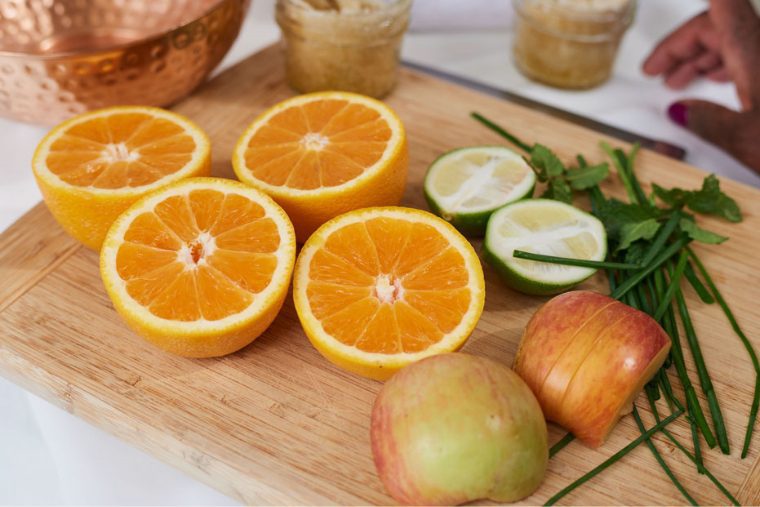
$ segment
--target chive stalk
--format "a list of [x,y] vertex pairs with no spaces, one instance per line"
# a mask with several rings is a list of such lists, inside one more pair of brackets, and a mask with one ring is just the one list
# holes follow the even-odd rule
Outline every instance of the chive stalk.
[[665,246],[667,241],[673,233],[678,225],[681,217],[680,212],[675,211],[657,233],[649,249],[640,263],[645,266],[649,265]]
[[[715,438],[711,430],[703,413],[694,388],[689,377],[685,364],[680,338],[675,322],[675,317],[671,307],[666,312],[663,318],[663,327],[670,337],[672,342],[671,353],[677,374],[682,384],[686,400],[686,406],[688,414],[694,419],[697,426],[702,433],[709,447],[713,448],[716,444]],[[664,285],[664,276],[659,270],[655,275],[656,290],[661,293]]]
[[664,294],[661,298],[658,306],[654,314],[655,320],[659,321],[662,317],[669,306],[677,290],[679,290],[681,279],[688,260],[688,251],[682,250],[675,269],[670,277],[669,284]]
[[614,299],[620,299],[626,293],[640,282],[646,277],[683,248],[690,240],[686,238],[680,238],[665,249],[650,263],[645,267],[631,276],[617,287],[616,291],[612,293],[610,297]]
[[715,300],[709,291],[701,281],[694,270],[691,262],[688,262],[684,271],[684,275],[700,298],[705,304],[711,304],[715,303]]
[[734,331],[742,342],[752,362],[756,377],[753,398],[753,402],[750,410],[741,457],[743,459],[747,456],[749,449],[760,402],[760,362],[754,349],[751,343],[740,327],[728,305],[702,263],[693,250],[687,247],[690,256],[711,291],[713,296],[722,309]]
[[[667,464],[653,442],[651,438],[647,438],[645,442],[660,466],[671,481],[689,503],[694,506],[697,506],[698,504],[681,483]],[[639,429],[642,435],[646,433],[646,429],[636,407],[634,406],[632,414]]]
[[676,301],[686,337],[693,357],[702,390],[708,400],[708,404],[712,417],[716,435],[721,451],[725,454],[730,454],[728,439],[723,417],[715,391],[705,363],[701,349],[686,304],[682,291],[678,289],[675,294]]
[[513,250],[513,257],[523,259],[562,265],[585,267],[597,269],[610,269],[633,270],[641,269],[641,265],[633,264],[590,260],[562,257],[548,255],[538,254],[521,250]]
[[654,426],[647,430],[634,440],[602,463],[587,473],[564,488],[548,500],[545,505],[553,505],[559,500],[575,489],[591,479],[618,461],[643,442],[675,420],[682,415],[683,411],[679,411],[672,414]]
[[[724,495],[733,505],[737,506],[741,505],[738,501],[728,490],[706,467],[704,470],[706,476]],[[672,442],[675,447],[681,451],[692,463],[697,464],[696,457],[682,445],[667,428],[662,428],[661,433]],[[660,421],[659,411],[654,399],[648,397],[650,407],[656,422]]]
[[627,170],[624,153],[622,160],[612,147],[608,143],[604,141],[600,143],[601,147],[607,154],[612,161],[617,170],[618,175],[626,191],[626,193],[630,201],[635,204],[640,204]]
[[494,123],[476,112],[472,112],[471,116],[476,120],[506,139],[524,151],[530,153],[532,150],[532,146],[524,142],[514,135],[508,132],[500,126]]
[[551,447],[549,450],[549,457],[550,459],[575,439],[574,435],[572,433],[568,432],[565,436],[553,445]]

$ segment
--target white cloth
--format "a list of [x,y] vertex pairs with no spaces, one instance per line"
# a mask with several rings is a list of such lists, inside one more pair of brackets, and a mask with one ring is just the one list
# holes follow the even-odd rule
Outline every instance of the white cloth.
[[[0,379],[0,504],[161,504],[214,505],[235,502],[164,464],[20,389],[7,381]],[[662,87],[658,80],[644,78],[639,70],[642,59],[658,40],[671,29],[704,7],[705,3],[691,0],[641,0],[636,23],[624,41],[614,77],[607,85],[588,92],[570,92],[552,89],[528,81],[515,70],[510,59],[510,30],[504,28],[491,32],[412,33],[406,38],[404,58],[445,69],[622,127],[679,144],[689,151],[688,161],[702,168],[760,187],[760,178],[716,149],[670,123],[663,114],[670,101],[689,96],[702,97],[731,106],[737,105],[732,86],[700,82],[684,92],[672,92]],[[3,155],[2,177],[0,181],[0,230],[4,229],[40,199],[29,168],[30,155],[45,129],[0,119],[0,151]],[[434,26],[462,27],[458,19],[470,20],[487,19],[481,13],[508,18],[510,13],[502,10],[509,0],[416,0],[414,27],[420,30]],[[279,33],[272,17],[272,0],[255,0],[243,32],[223,65],[228,66],[276,39]],[[456,11],[465,3],[472,18],[464,18]],[[425,13],[440,2],[432,18]]]

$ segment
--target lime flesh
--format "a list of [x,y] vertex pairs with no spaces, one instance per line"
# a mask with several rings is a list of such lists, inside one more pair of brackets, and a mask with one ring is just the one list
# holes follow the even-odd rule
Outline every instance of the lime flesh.
[[515,258],[512,252],[519,250],[539,254],[570,258],[603,261],[607,253],[605,228],[597,218],[570,205],[557,201],[545,199],[531,199],[517,202],[506,206],[493,213],[488,223],[484,244],[484,257],[497,271],[509,286],[523,293],[537,295],[551,295],[567,290],[593,275],[596,269],[555,264]]
[[519,154],[505,147],[493,146],[478,146],[457,149],[446,153],[433,162],[427,172],[424,184],[425,197],[432,211],[451,223],[461,232],[470,236],[481,236],[485,233],[486,225],[491,214],[496,210],[507,204],[531,196],[535,183],[535,174]]

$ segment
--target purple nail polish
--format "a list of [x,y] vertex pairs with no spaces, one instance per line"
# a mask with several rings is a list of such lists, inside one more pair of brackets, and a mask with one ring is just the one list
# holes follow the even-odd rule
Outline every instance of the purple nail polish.
[[683,127],[686,127],[688,122],[688,108],[684,103],[680,102],[675,102],[669,106],[667,112],[670,119],[675,123]]

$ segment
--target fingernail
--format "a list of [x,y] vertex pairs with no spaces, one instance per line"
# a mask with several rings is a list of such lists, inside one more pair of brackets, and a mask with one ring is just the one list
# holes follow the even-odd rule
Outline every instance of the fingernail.
[[683,127],[686,127],[688,122],[688,109],[685,103],[679,102],[675,102],[669,106],[667,112],[670,119],[675,123]]

